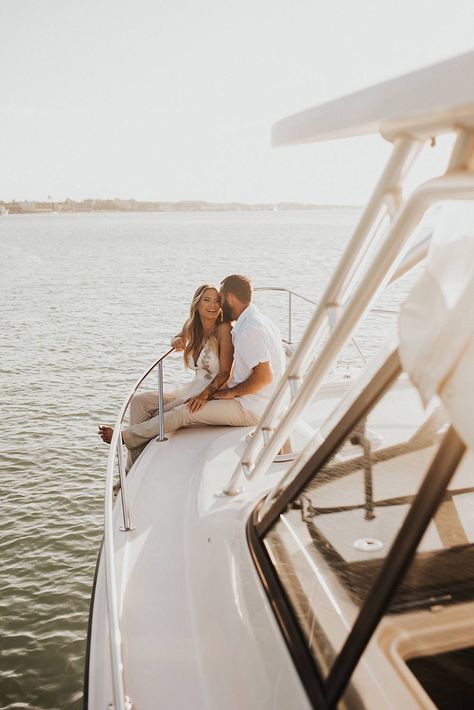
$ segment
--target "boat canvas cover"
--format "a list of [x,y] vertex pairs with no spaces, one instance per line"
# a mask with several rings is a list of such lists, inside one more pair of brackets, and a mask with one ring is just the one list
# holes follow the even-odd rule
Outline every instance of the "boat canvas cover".
[[443,208],[443,217],[433,235],[425,270],[401,309],[399,324],[401,362],[426,404],[435,394],[441,398],[458,433],[469,448],[474,449],[474,418],[471,413],[474,398],[474,202],[461,205],[457,203],[444,203]]

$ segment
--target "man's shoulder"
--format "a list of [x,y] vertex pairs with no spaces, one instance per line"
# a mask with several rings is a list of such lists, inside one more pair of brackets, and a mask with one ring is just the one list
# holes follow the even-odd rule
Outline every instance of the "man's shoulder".
[[276,344],[281,345],[281,336],[277,328],[271,319],[260,313],[261,317],[250,318],[245,322],[245,327],[241,329],[240,334],[243,340],[247,341],[264,339],[266,341],[270,340]]
[[253,334],[257,335],[266,332],[266,328],[264,323],[258,322],[248,321],[245,325],[240,331],[247,340]]
[[255,326],[259,326],[261,327],[265,326],[269,323],[271,323],[270,319],[261,311],[257,307],[253,306],[246,320],[245,325],[249,327]]
[[270,318],[259,310],[255,309],[248,320],[248,324],[249,328],[253,327],[262,329],[273,334],[277,334],[279,332],[277,327],[271,318]]

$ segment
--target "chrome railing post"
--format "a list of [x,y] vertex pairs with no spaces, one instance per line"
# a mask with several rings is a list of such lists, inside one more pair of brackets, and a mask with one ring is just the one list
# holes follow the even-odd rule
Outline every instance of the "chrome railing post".
[[[113,482],[115,453],[118,453],[118,448],[121,436],[120,425],[114,429],[108,460],[104,512],[104,536],[106,597],[107,603],[107,612],[109,628],[109,642],[112,678],[113,705],[116,710],[125,710],[124,698],[125,698],[119,612],[118,594],[116,580],[113,524],[112,520],[113,502]],[[122,409],[117,422],[119,425]],[[122,488],[122,498],[124,494],[124,488]]]
[[289,344],[292,344],[292,293],[290,289],[288,292],[288,340]]
[[161,360],[158,364],[158,388],[159,410],[159,436],[155,440],[160,442],[168,440],[165,436],[164,427],[164,404],[163,381],[163,364]]
[[120,433],[116,449],[119,472],[120,486],[121,496],[120,494],[123,519],[123,527],[120,528],[121,531],[131,531],[135,529],[131,524],[130,514],[128,502],[126,483],[126,475],[124,457],[123,448],[121,440],[121,435]]

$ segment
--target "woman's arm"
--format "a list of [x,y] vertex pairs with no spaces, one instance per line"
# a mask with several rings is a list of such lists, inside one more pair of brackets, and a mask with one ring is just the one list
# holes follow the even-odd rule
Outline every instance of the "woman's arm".
[[175,349],[177,351],[182,351],[185,349],[186,345],[186,341],[184,337],[183,336],[182,332],[180,332],[171,339],[171,347]]
[[217,334],[219,347],[219,372],[205,389],[198,395],[190,399],[188,403],[188,408],[193,412],[198,411],[206,401],[212,398],[217,391],[226,383],[230,376],[233,360],[233,355],[234,351],[231,334],[232,329],[229,323],[223,323],[219,325]]

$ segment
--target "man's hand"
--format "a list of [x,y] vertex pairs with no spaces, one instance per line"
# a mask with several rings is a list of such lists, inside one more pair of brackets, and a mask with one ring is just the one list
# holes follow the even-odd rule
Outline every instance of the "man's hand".
[[171,347],[178,351],[183,351],[186,346],[186,342],[185,340],[182,336],[178,335],[171,339]]
[[215,392],[213,396],[213,399],[232,399],[236,397],[236,393],[234,392],[233,388],[224,388]]
[[206,390],[198,395],[188,400],[187,401],[187,406],[189,410],[193,413],[197,412],[208,400],[208,395]]
[[273,373],[270,362],[265,361],[257,364],[252,370],[251,374],[246,380],[235,385],[229,388],[223,388],[215,392],[213,396],[214,399],[231,399],[244,396],[255,393],[273,381]]

